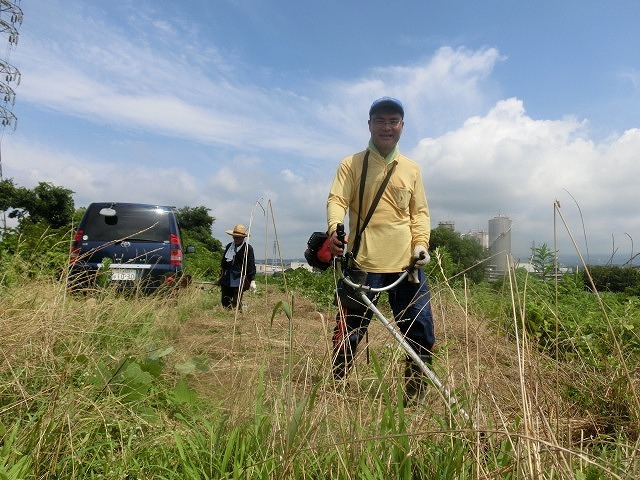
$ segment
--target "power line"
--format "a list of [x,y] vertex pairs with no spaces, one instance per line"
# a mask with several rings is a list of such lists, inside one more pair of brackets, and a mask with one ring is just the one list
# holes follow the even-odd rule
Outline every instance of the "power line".
[[[1,146],[4,133],[6,127],[11,127],[14,131],[17,126],[17,118],[11,109],[15,104],[15,99],[16,95],[12,85],[19,85],[21,77],[20,71],[7,61],[13,48],[17,45],[19,37],[19,29],[23,20],[23,12],[20,6],[20,0],[14,1],[4,0],[0,0],[0,35],[5,35],[7,40],[7,48],[5,58],[0,60],[0,182],[4,179],[3,175]],[[6,212],[2,211],[2,232],[6,231]]]

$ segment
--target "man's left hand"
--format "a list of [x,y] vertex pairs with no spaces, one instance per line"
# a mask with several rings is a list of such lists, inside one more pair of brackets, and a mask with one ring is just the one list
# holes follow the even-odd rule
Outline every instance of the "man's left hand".
[[419,245],[414,248],[413,257],[414,261],[415,259],[415,264],[414,264],[416,268],[421,268],[427,265],[430,260],[430,256],[427,250],[427,248],[421,245]]

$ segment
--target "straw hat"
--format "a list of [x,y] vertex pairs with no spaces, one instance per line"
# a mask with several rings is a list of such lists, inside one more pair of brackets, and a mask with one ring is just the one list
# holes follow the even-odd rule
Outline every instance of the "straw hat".
[[247,237],[250,235],[246,232],[246,228],[243,224],[239,224],[235,226],[233,230],[227,230],[226,233],[233,236],[243,237]]

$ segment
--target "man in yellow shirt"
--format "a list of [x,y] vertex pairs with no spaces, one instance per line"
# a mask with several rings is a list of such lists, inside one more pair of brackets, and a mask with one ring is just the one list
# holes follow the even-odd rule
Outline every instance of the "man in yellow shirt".
[[[349,231],[353,238],[362,226],[376,195],[389,171],[393,169],[390,178],[368,223],[361,233],[357,252],[352,251],[356,240],[347,242],[348,249],[354,256],[355,265],[367,273],[366,284],[377,289],[393,283],[413,258],[421,258],[416,265],[423,268],[429,260],[430,215],[419,165],[400,153],[397,145],[404,126],[404,107],[398,99],[383,96],[371,105],[368,122],[371,138],[366,150],[344,158],[338,168],[327,200],[327,216],[330,251],[335,256],[343,256],[343,245],[338,238],[336,228],[349,211]],[[425,363],[431,364],[431,353],[435,340],[429,290],[423,271],[419,268],[413,276],[388,293],[395,321],[408,342]],[[337,314],[333,338],[334,353],[333,370],[335,378],[343,378],[350,368],[358,344],[365,334],[374,312],[365,307],[348,309],[342,306]],[[412,397],[422,392],[421,370],[408,356],[405,372],[407,396]],[[360,184],[365,160],[367,162],[365,184],[360,205]]]

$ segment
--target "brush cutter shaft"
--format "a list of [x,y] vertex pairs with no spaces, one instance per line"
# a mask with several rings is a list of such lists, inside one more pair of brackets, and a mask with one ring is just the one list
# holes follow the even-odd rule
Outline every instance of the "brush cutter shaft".
[[[458,403],[456,399],[442,383],[432,370],[429,368],[403,336],[380,311],[373,302],[366,294],[384,292],[392,289],[399,285],[415,267],[418,258],[411,261],[411,263],[399,277],[396,281],[385,287],[375,288],[353,282],[348,275],[345,275],[341,267],[341,262],[336,262],[338,272],[344,283],[350,287],[356,289],[361,300],[374,314],[402,347],[411,359],[421,370],[440,392],[451,408]],[[458,406],[458,410],[465,420],[469,421],[470,417],[462,407]]]
[[[421,369],[426,376],[433,382],[436,387],[444,393],[447,398],[450,397],[449,393],[437,377],[426,365],[400,332],[394,328],[392,324],[388,320],[377,308],[369,298],[362,292],[359,293],[363,302],[376,316],[404,349],[414,362],[421,367]],[[456,403],[454,401],[450,403]]]
[[[360,291],[360,298],[367,307],[372,310],[374,314],[402,347],[413,362],[420,367],[421,370],[440,392],[448,403],[450,407],[457,404],[456,398],[452,396],[448,389],[442,383],[432,370],[424,362],[402,335],[377,308],[364,292]],[[468,422],[469,416],[463,408],[458,406],[458,410]],[[382,289],[377,290],[386,290],[390,287],[386,287]],[[357,286],[351,285],[357,288]]]

